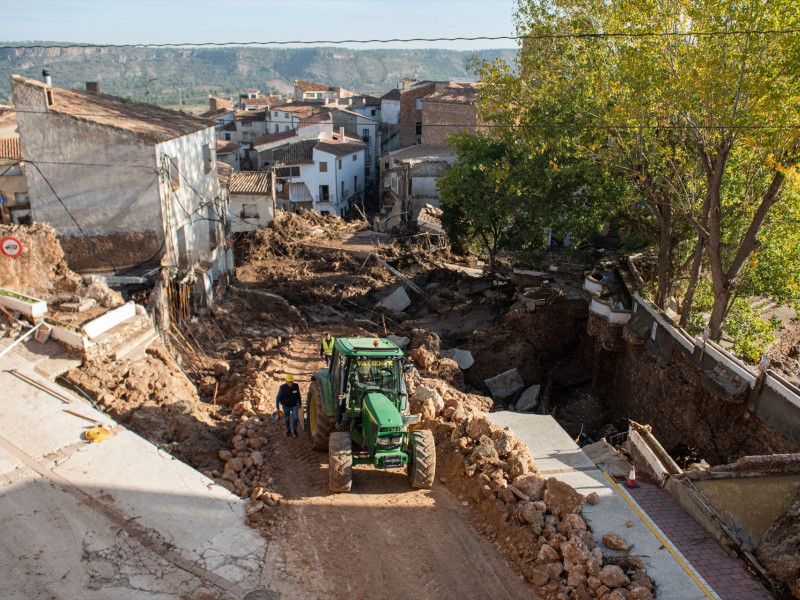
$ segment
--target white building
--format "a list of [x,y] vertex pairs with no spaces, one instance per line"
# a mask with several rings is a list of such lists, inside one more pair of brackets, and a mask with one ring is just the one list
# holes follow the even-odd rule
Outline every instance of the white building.
[[233,268],[233,257],[223,241],[226,206],[222,205],[216,162],[216,137],[213,122],[174,111],[95,92],[63,89],[14,74],[11,79],[23,155],[26,159],[26,172],[33,220],[50,222],[57,231],[69,265],[78,272],[97,271],[115,272],[142,265],[161,265],[169,278],[199,294],[201,304],[213,299],[215,283]]
[[272,183],[272,173],[259,171],[234,172],[231,177],[229,190],[230,194],[230,206],[231,232],[236,233],[253,231],[260,227],[265,227],[273,220],[275,213],[275,200]]

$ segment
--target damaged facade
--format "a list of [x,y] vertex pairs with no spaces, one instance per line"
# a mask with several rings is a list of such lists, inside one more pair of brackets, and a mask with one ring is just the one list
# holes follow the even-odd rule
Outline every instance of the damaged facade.
[[178,112],[95,92],[64,89],[13,74],[11,80],[18,118],[22,150],[28,161],[27,175],[33,220],[49,222],[56,229],[70,267],[77,272],[114,272],[148,265],[164,267],[167,277],[192,288],[204,305],[213,297],[213,285],[232,268],[232,255],[223,242],[226,209],[220,197],[216,158],[216,138],[213,122]]

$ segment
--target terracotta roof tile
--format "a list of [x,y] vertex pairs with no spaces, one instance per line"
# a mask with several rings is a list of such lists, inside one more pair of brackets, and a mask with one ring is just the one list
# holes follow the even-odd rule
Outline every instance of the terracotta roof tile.
[[322,83],[299,80],[295,80],[294,85],[298,88],[304,91],[324,92],[329,91],[330,87]]
[[231,177],[230,190],[230,194],[243,194],[258,195],[269,194],[271,191],[271,176],[270,172],[264,171],[242,171],[238,172],[234,172]]
[[352,143],[348,142],[342,143],[333,143],[322,141],[318,143],[317,148],[319,150],[333,155],[339,157],[345,156],[364,149],[366,146],[362,143]]
[[302,141],[275,149],[273,155],[276,164],[287,165],[313,164],[313,150],[320,141],[316,139]]
[[264,144],[272,143],[286,139],[289,139],[297,135],[297,129],[289,129],[291,130],[280,132],[267,134],[259,137],[253,140],[252,145],[256,146]]
[[240,147],[240,144],[230,141],[216,140],[216,150],[217,154],[225,154],[237,151]]
[[[48,107],[49,112],[68,115],[77,119],[127,131],[153,142],[157,143],[169,140],[202,130],[213,126],[213,122],[184,113],[101,93],[90,92],[83,90],[71,90],[52,87],[53,104]],[[39,81],[12,74],[12,80],[30,87],[38,87],[43,91],[49,87]]]
[[4,139],[0,139],[0,158],[8,158],[21,159],[22,155],[20,141],[18,138],[6,138]]
[[221,187],[227,189],[229,188],[230,184],[231,177],[233,172],[233,167],[225,162],[217,161],[218,176],[218,180]]

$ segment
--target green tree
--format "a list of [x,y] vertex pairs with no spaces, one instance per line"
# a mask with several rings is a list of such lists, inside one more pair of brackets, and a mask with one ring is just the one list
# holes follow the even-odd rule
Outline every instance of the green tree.
[[[515,127],[526,137],[597,157],[609,171],[631,178],[631,194],[621,199],[620,214],[656,244],[659,256],[656,302],[663,307],[671,294],[682,291],[684,320],[691,314],[695,285],[704,274],[710,279],[713,298],[709,321],[712,339],[718,340],[727,314],[745,283],[768,280],[772,293],[796,298],[796,272],[763,273],[764,262],[755,259],[765,243],[761,238],[777,205],[798,201],[786,189],[795,180],[798,155],[796,124],[800,121],[800,36],[773,31],[798,29],[800,16],[795,0],[768,2],[748,0],[735,4],[694,0],[583,0],[520,0],[516,17],[518,34],[525,37],[515,70],[499,62],[481,65],[479,72],[485,84],[481,104],[484,118]],[[775,230],[773,243],[782,236]]]

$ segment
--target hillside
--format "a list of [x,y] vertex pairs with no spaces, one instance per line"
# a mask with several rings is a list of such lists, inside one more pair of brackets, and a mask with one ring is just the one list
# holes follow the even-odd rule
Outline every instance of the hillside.
[[10,99],[9,75],[13,73],[40,79],[43,68],[51,70],[54,85],[68,88],[83,87],[86,81],[99,81],[103,92],[165,105],[177,105],[179,89],[185,104],[205,103],[208,94],[232,95],[254,87],[264,92],[291,93],[293,79],[317,81],[363,93],[382,94],[397,86],[400,77],[437,80],[474,79],[466,69],[467,60],[474,54],[489,60],[499,57],[511,62],[516,51],[508,49],[484,50],[475,52],[430,49],[388,50],[356,50],[332,47],[279,49],[246,47],[236,48],[17,48],[0,50],[0,102]]

